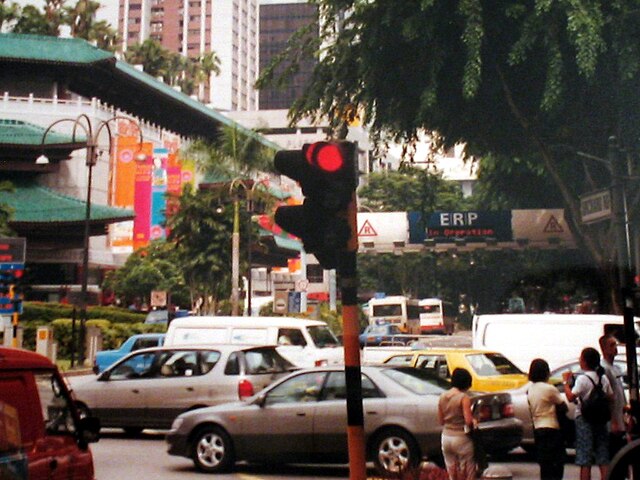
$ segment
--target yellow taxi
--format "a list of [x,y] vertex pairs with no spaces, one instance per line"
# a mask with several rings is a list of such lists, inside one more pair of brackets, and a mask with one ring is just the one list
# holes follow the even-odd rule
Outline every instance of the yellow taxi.
[[429,348],[418,350],[414,350],[392,355],[385,360],[385,364],[407,365],[430,371],[435,375],[449,381],[453,371],[459,367],[468,370],[472,377],[472,383],[471,390],[488,392],[505,390],[517,388],[528,382],[528,377],[503,355],[497,352],[488,351],[466,348]]

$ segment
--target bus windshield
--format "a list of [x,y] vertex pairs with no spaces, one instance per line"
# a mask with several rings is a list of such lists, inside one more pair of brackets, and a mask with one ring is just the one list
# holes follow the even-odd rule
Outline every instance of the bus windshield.
[[377,317],[392,316],[402,316],[403,314],[402,309],[402,305],[398,304],[389,304],[385,305],[373,305],[373,316]]

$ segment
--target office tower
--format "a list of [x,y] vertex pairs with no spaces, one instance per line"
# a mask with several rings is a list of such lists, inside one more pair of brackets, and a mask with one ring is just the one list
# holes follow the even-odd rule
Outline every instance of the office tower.
[[[301,28],[314,25],[309,34],[318,36],[318,6],[305,1],[285,0],[261,0],[260,7],[260,67],[261,71],[271,63],[274,57],[284,50],[290,37]],[[282,89],[272,87],[260,90],[260,110],[279,109],[288,109],[295,99],[299,97],[308,83],[316,62],[313,57],[306,57],[300,62],[299,71],[291,77],[287,86]]]

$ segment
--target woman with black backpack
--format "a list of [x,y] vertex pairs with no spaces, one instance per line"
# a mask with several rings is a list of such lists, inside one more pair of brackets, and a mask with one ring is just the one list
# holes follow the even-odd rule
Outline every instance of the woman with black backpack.
[[575,410],[576,442],[576,452],[575,463],[580,466],[580,480],[591,480],[591,465],[598,465],[602,480],[606,478],[609,461],[607,423],[610,416],[610,408],[608,404],[614,395],[611,386],[600,364],[600,353],[590,346],[582,350],[580,357],[580,366],[584,373],[574,377],[571,372],[564,372],[564,387],[566,396],[569,401],[578,403]]

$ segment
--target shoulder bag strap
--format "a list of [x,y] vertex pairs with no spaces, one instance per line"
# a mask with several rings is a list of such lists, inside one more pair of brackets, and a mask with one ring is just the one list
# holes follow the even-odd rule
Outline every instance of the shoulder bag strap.
[[526,395],[528,407],[532,423],[532,428],[533,426],[533,415],[531,405],[529,398],[529,388],[531,388],[531,385],[526,391]]

